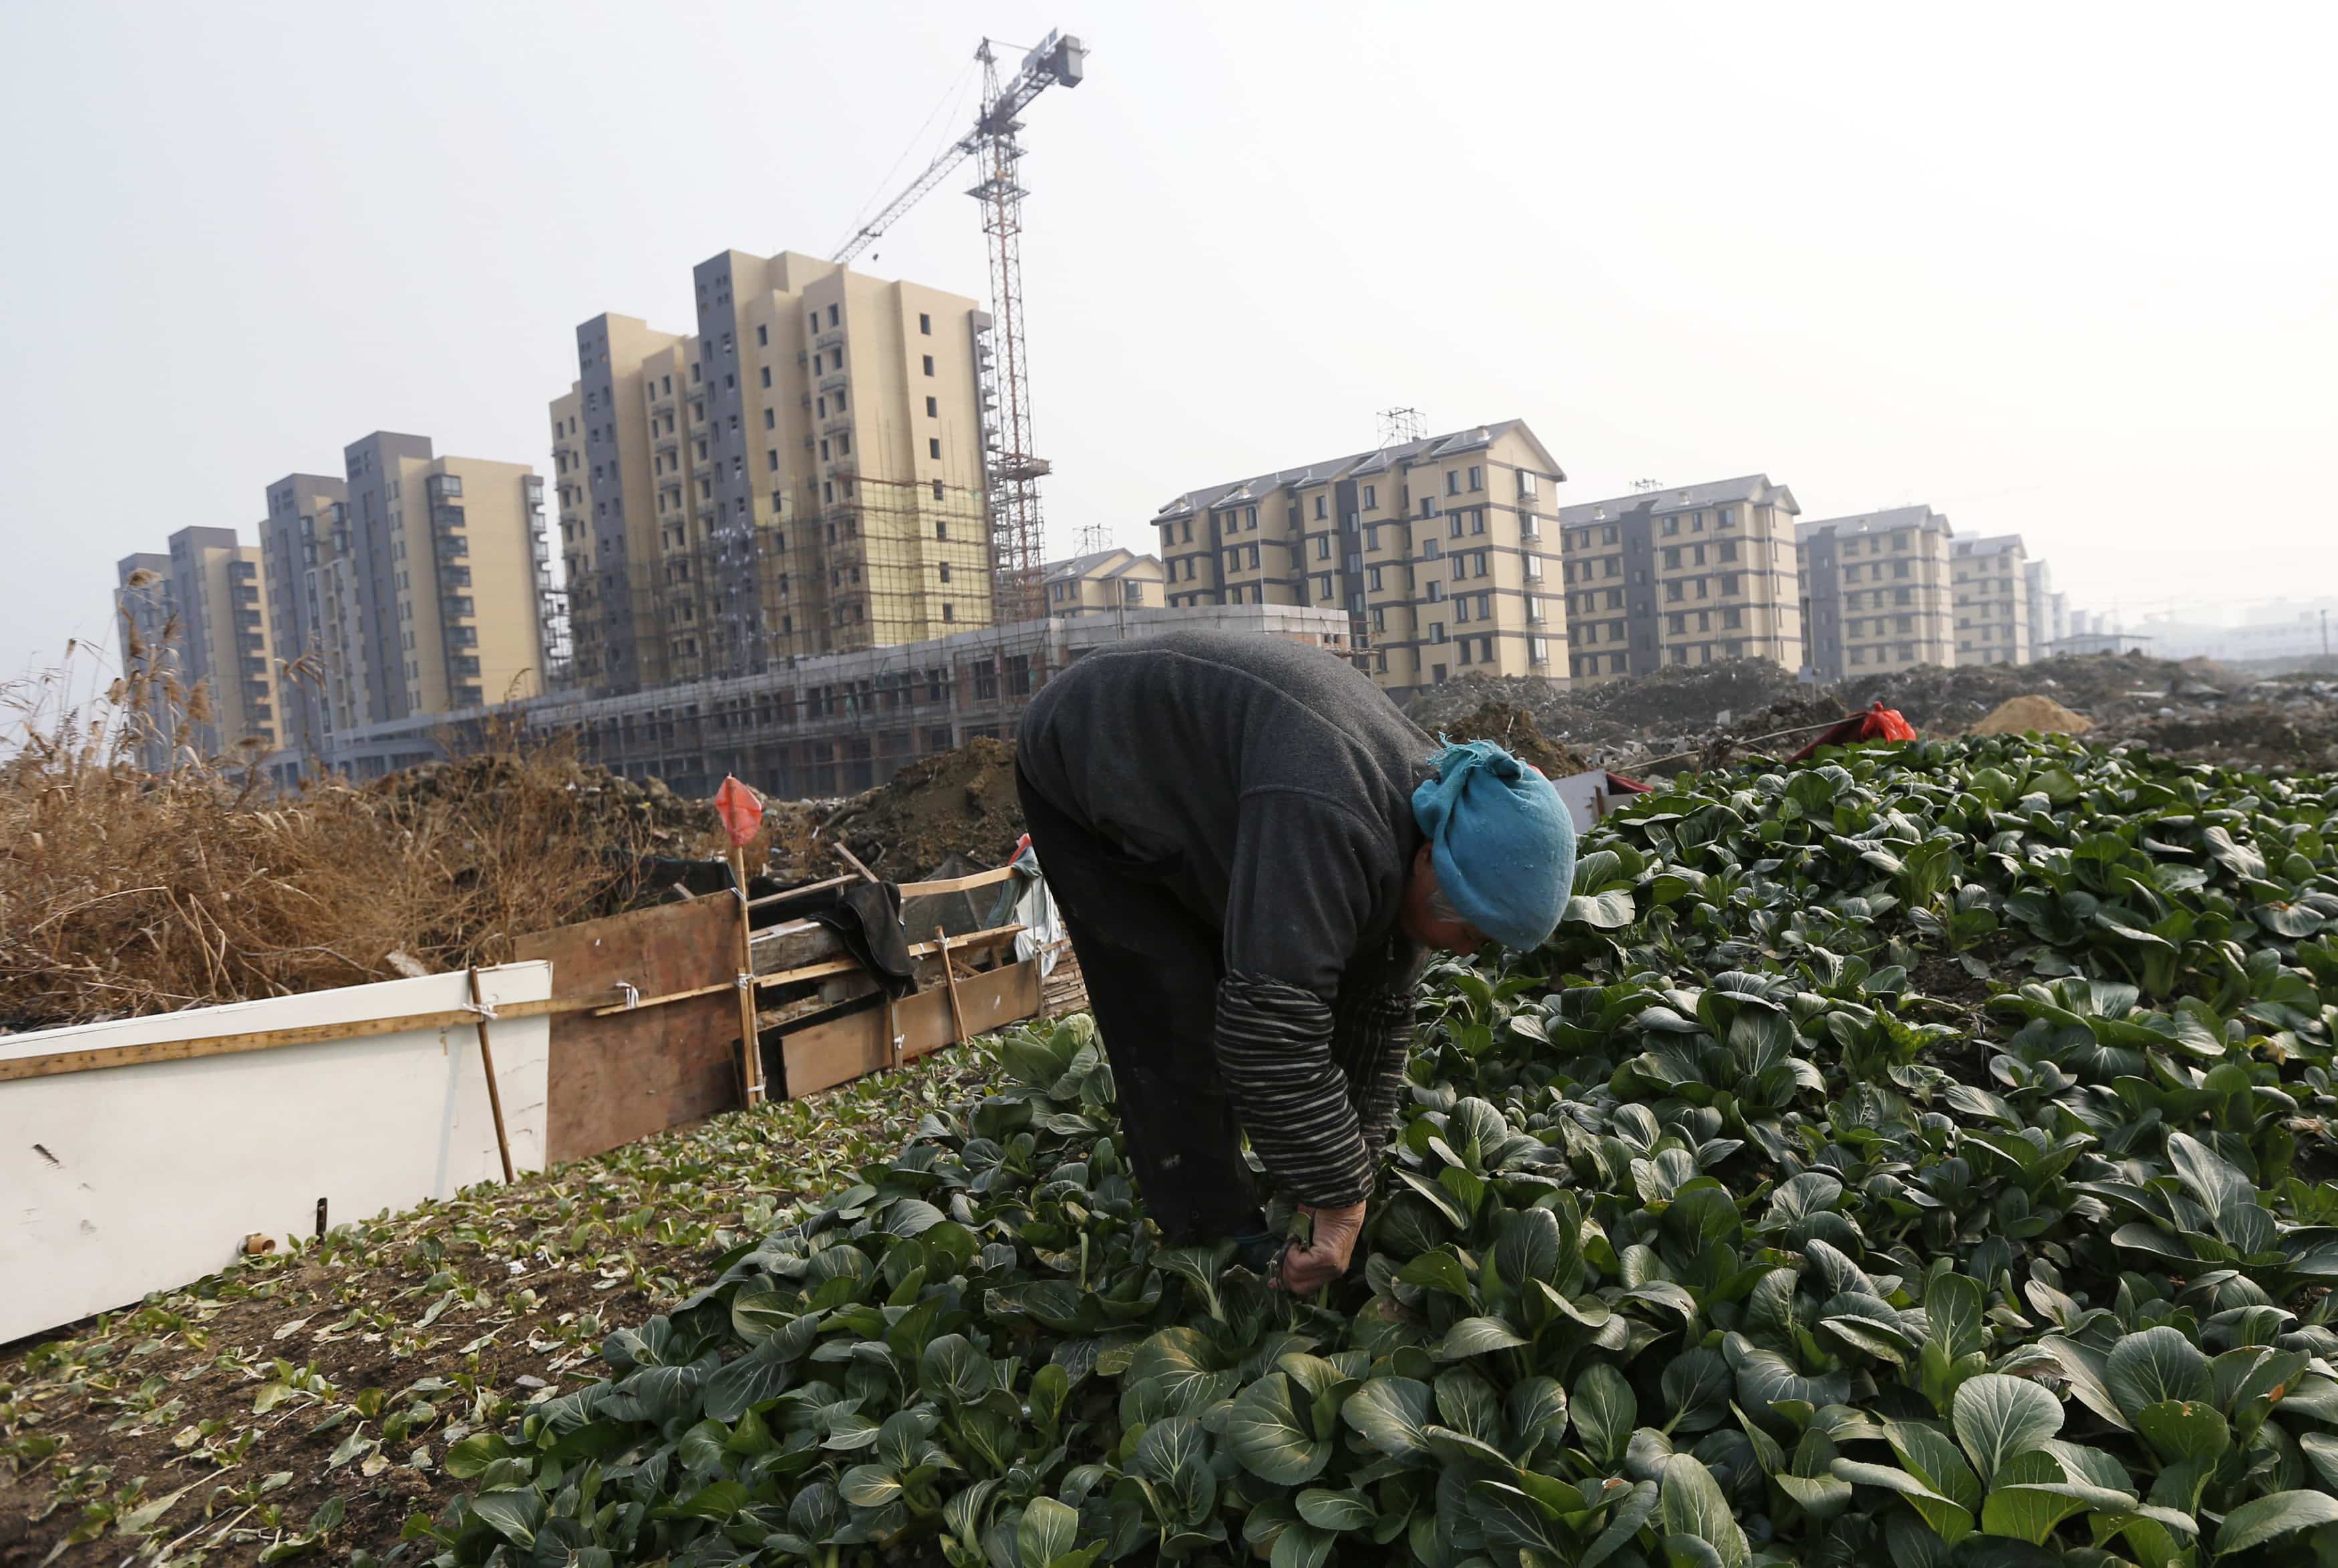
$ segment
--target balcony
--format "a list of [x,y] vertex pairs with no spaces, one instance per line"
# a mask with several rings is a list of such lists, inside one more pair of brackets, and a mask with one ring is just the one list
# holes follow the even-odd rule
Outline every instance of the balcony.
[[812,352],[819,352],[842,346],[846,335],[841,328],[830,328],[823,330],[816,336],[812,347]]
[[816,384],[818,390],[823,393],[836,392],[847,387],[850,379],[849,372],[841,370],[832,370],[821,376]]
[[471,618],[475,613],[475,602],[470,595],[442,595],[440,602],[440,610],[442,620],[448,621]]

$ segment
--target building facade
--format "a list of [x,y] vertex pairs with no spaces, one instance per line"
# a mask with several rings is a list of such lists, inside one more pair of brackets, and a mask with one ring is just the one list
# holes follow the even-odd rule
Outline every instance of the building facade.
[[2027,559],[2024,566],[2029,647],[2033,660],[2046,657],[2048,646],[2067,634],[2067,610],[2062,611],[2062,619],[2058,623],[2057,606],[2065,603],[2063,596],[2053,590],[2050,564],[2042,558]]
[[320,754],[334,716],[332,636],[329,611],[339,611],[343,597],[334,585],[338,557],[347,545],[347,485],[340,477],[292,473],[267,486],[260,533],[263,577],[277,660],[279,707],[284,744],[309,755]]
[[1807,640],[1806,668],[1820,681],[1835,681],[1857,675],[1957,663],[1951,528],[1949,520],[1928,506],[1918,505],[1803,524],[1797,529],[1803,612]]
[[2027,664],[2032,660],[2029,563],[2020,535],[2001,535],[1954,541],[1952,552],[1954,604],[1958,662],[1979,664]]
[[241,544],[234,529],[192,525],[171,535],[166,554],[138,553],[117,562],[117,603],[125,623],[124,675],[138,678],[135,714],[141,762],[152,769],[167,769],[182,751],[259,762],[276,753],[281,742],[277,680],[260,547]]
[[1758,475],[1567,506],[1557,512],[1571,676],[1592,683],[1651,672],[1665,665],[1703,664],[1740,658],[1767,659],[1793,671],[1803,663],[1803,634],[1793,523],[1800,510],[1790,490]]
[[343,626],[324,640],[350,662],[345,707],[332,714],[338,729],[534,696],[544,690],[551,622],[555,612],[542,480],[528,465],[434,455],[428,437],[377,431],[345,449],[349,570]]
[[[565,691],[496,710],[492,716],[537,735],[568,737],[583,758],[636,779],[659,779],[684,796],[710,798],[728,773],[774,797],[832,797],[882,785],[904,764],[983,738],[1007,739],[1036,691],[1083,653],[1129,638],[1184,629],[1285,637],[1347,654],[1348,616],[1312,607],[1247,604],[1170,610],[1156,606],[988,627],[914,643],[805,658],[750,677],[704,679],[630,694],[594,696]],[[483,742],[488,713],[400,720],[336,736],[333,766],[354,777],[371,778]]]
[[990,323],[975,300],[909,282],[878,279],[798,252],[765,258],[727,250],[695,268],[697,331],[675,335],[619,315],[598,316],[578,328],[578,380],[550,408],[577,687],[616,693],[682,680],[751,673],[791,658],[916,641],[992,621],[984,415],[977,387]]
[[1045,613],[1051,618],[1114,612],[1133,609],[1164,607],[1164,572],[1160,559],[1117,547],[1047,564],[1042,573]]
[[1557,579],[1553,494],[1566,475],[1524,422],[1510,420],[1185,492],[1154,515],[1169,605],[1304,605],[1346,612],[1356,662],[1387,689],[1408,691],[1470,672],[1567,678],[1567,627]]

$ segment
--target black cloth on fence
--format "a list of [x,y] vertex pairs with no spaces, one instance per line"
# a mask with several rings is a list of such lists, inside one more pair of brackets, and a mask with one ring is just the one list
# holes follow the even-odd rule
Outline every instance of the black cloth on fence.
[[752,911],[754,925],[766,926],[798,919],[810,919],[835,932],[847,951],[894,998],[908,996],[918,988],[901,916],[901,896],[896,884],[857,880],[834,887],[807,888],[801,896]]

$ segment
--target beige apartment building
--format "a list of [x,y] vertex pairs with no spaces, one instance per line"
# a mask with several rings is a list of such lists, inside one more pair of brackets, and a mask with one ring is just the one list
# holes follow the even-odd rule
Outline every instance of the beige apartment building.
[[320,641],[342,667],[330,720],[338,730],[534,696],[545,690],[549,632],[555,612],[542,479],[526,465],[434,455],[428,437],[377,431],[345,449],[345,529],[332,543],[338,592],[329,605],[320,593],[319,611],[339,622]]
[[2013,534],[1956,541],[1953,545],[1953,598],[1958,662],[1984,664],[2026,664],[2032,661],[2030,585],[2026,553],[2021,536]]
[[621,692],[683,679],[752,673],[790,658],[904,643],[990,623],[992,598],[980,377],[990,322],[975,300],[909,282],[883,280],[791,251],[767,258],[727,250],[695,269],[698,331],[665,334],[633,318],[604,314],[578,328],[579,380],[551,406],[561,534],[580,687]]
[[1809,640],[1808,666],[1816,679],[1827,681],[1926,665],[1950,666],[1959,661],[1952,632],[1951,530],[1949,519],[1923,505],[1803,524],[1796,530],[1801,554],[1801,589]]
[[205,757],[231,756],[240,760],[260,760],[277,752],[281,742],[277,681],[260,548],[241,544],[234,529],[192,525],[170,535],[167,554],[140,553],[117,563],[117,603],[135,632],[139,653],[124,660],[125,673],[152,674],[140,750],[142,764],[158,770],[172,765],[172,742]]
[[1474,672],[1564,679],[1567,671],[1567,632],[1557,578],[1553,494],[1565,476],[1557,461],[1523,422],[1512,419],[1183,493],[1155,514],[1168,605],[1296,604],[1346,610],[1355,662],[1385,688],[1404,691]]
[[1626,496],[1567,506],[1557,512],[1571,677],[1599,683],[1662,668],[1758,657],[1799,670],[1804,655],[1793,521],[1800,510],[1790,489],[1757,475],[1678,487],[1653,488]]
[[1042,571],[1044,609],[1047,618],[1071,617],[1164,606],[1164,570],[1159,558],[1116,547],[1047,564]]

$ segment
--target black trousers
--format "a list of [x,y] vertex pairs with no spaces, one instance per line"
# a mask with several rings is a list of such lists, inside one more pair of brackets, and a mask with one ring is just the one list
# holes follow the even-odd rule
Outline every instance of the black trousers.
[[1174,1242],[1253,1236],[1263,1230],[1259,1193],[1242,1153],[1240,1124],[1217,1074],[1214,1054],[1217,992],[1223,971],[1220,936],[1146,872],[1043,798],[1017,769],[1017,791],[1044,877],[1063,915],[1110,1065],[1138,1190],[1154,1220]]

